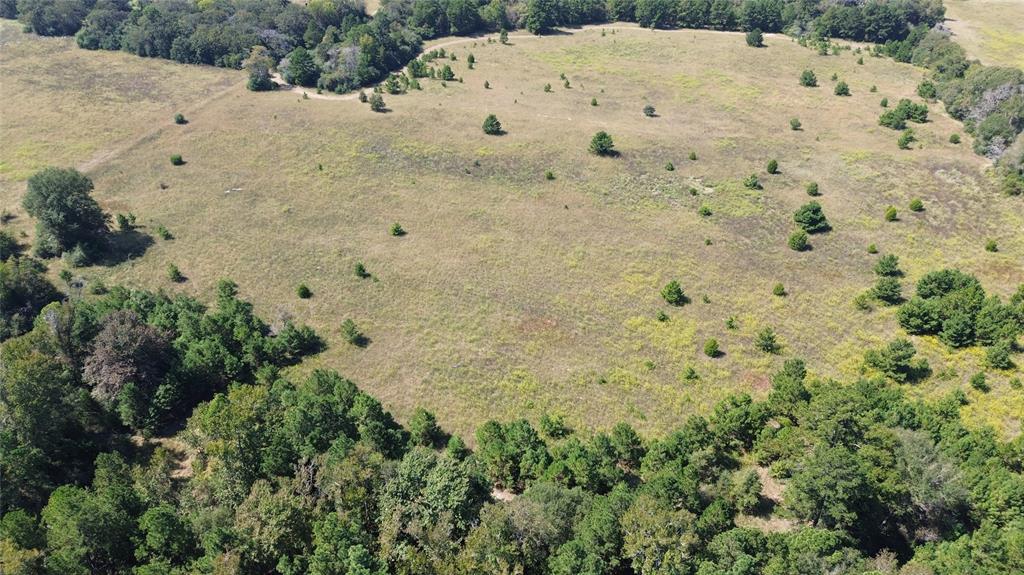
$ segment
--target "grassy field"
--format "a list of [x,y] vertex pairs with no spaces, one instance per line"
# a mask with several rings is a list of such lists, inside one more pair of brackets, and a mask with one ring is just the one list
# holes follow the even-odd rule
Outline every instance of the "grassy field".
[[[906,293],[924,272],[951,265],[976,273],[990,291],[1007,297],[1024,279],[1024,211],[1020,201],[995,194],[968,142],[947,143],[960,126],[932,104],[930,122],[917,127],[915,150],[900,151],[896,132],[877,125],[880,98],[912,97],[922,72],[910,66],[851,53],[823,57],[782,36],[769,36],[767,49],[747,48],[740,34],[616,27],[539,38],[513,37],[508,47],[474,38],[449,47],[459,58],[450,63],[465,82],[423,81],[424,91],[385,98],[392,111],[376,115],[358,101],[305,99],[298,92],[249,93],[239,73],[77,50],[69,43],[18,36],[16,41],[49,47],[39,62],[60,62],[66,75],[105,90],[77,90],[54,82],[29,87],[30,56],[14,57],[5,48],[1,64],[14,98],[75,98],[78,115],[20,102],[18,116],[5,111],[2,204],[16,206],[26,174],[39,165],[87,162],[99,202],[111,212],[133,212],[148,230],[164,224],[176,239],[156,242],[142,257],[113,267],[78,270],[86,278],[191,293],[209,301],[218,278],[232,277],[267,318],[308,321],[327,337],[330,349],[301,368],[335,367],[377,396],[402,418],[419,404],[436,412],[444,426],[464,434],[488,418],[539,417],[543,412],[563,413],[574,427],[604,427],[625,419],[646,432],[661,431],[733,392],[765,393],[769,376],[787,357],[804,356],[814,374],[852,381],[865,351],[900,334],[891,307],[858,312],[851,300],[874,283],[869,243],[900,256]],[[952,352],[930,338],[914,338],[937,374],[912,392],[932,398],[964,384],[981,365],[981,349]],[[1017,371],[989,374],[991,393],[970,392],[969,417],[1019,434],[1024,394],[1006,383]],[[814,180],[834,231],[812,238],[813,250],[797,254],[786,246],[794,211],[809,199],[803,188]],[[620,157],[603,159],[587,153],[588,141],[600,129],[613,135]],[[785,348],[778,356],[764,355],[752,345],[756,332],[774,326]],[[676,278],[692,301],[679,309],[666,306],[658,290]],[[353,318],[371,341],[364,349],[344,344],[338,325]],[[110,97],[147,78],[160,100]],[[482,134],[481,123],[488,113],[496,113],[508,133],[498,138]],[[816,71],[821,87],[803,89],[796,81],[805,67]],[[168,117],[179,106],[190,106],[188,126],[174,126]],[[713,360],[702,355],[704,341],[714,337],[725,354]],[[175,285],[165,277],[168,263],[177,264],[189,281]],[[852,97],[833,96],[833,73],[850,84]],[[764,191],[745,190],[740,181],[757,172]],[[889,204],[901,207],[899,222],[886,223],[882,215]],[[56,142],[54,153],[30,152],[37,141]],[[315,292],[307,301],[294,295],[300,281]],[[97,130],[109,123],[122,134],[112,141]],[[356,278],[355,263],[364,262],[373,279]],[[388,235],[394,221],[409,231],[403,238]],[[905,207],[917,196],[926,211],[914,214]],[[774,157],[782,173],[767,175],[764,165]],[[174,168],[167,158],[179,152],[188,164]],[[771,295],[777,281],[786,285],[787,297]],[[987,239],[999,241],[999,253],[984,251]],[[474,71],[464,65],[469,51],[478,59]],[[657,118],[642,115],[647,103],[656,106]],[[788,127],[793,116],[802,120],[801,132]],[[29,230],[27,217],[10,224]],[[682,377],[691,366],[700,379]]]
[[955,33],[954,39],[967,50],[969,57],[976,58],[989,65],[998,65],[1024,68],[1024,3],[1019,0],[945,0],[947,11],[947,24]]

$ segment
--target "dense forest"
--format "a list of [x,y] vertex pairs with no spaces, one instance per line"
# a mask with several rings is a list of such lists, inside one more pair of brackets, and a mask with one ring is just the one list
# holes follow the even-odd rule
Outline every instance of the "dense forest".
[[[471,443],[447,433],[432,413],[418,408],[403,427],[377,401],[337,372],[283,370],[326,345],[316,333],[283,317],[270,324],[256,316],[233,282],[220,281],[212,308],[185,296],[76,283],[68,273],[63,294],[44,275],[44,263],[23,253],[17,241],[0,233],[0,270],[0,564],[5,574],[311,574],[616,574],[629,575],[1010,574],[1024,571],[1024,435],[1005,443],[989,428],[967,427],[958,414],[969,397],[960,389],[933,403],[909,398],[903,388],[929,376],[929,368],[906,338],[864,353],[861,379],[844,383],[812,377],[801,359],[785,360],[762,401],[745,394],[730,396],[706,416],[690,415],[665,437],[643,438],[625,422],[605,431],[572,430],[558,416],[483,424]],[[898,311],[900,325],[911,334],[934,334],[949,347],[987,345],[990,365],[1011,361],[1024,327],[1024,285],[1008,300],[986,294],[977,278],[955,269],[923,275]],[[93,183],[76,171],[49,168],[30,178],[24,202],[48,251],[84,248],[92,258],[110,249],[113,234],[131,233],[130,220],[116,233],[89,193]],[[880,284],[899,275],[898,260],[879,259]],[[969,381],[980,392],[987,390],[983,372]]]

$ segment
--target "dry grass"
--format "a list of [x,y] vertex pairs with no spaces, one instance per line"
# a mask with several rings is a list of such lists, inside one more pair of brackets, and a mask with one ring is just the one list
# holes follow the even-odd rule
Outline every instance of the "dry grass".
[[1024,69],[1024,3],[1019,0],[946,0],[947,14],[947,24],[955,33],[954,39],[967,50],[969,57],[980,59],[984,64],[1016,67]]
[[[487,418],[538,417],[543,411],[563,412],[576,427],[604,427],[625,419],[647,432],[663,430],[733,392],[765,393],[768,375],[787,357],[804,356],[816,375],[855,378],[863,351],[899,334],[892,309],[856,312],[850,301],[873,283],[870,242],[901,257],[909,284],[927,270],[952,265],[972,271],[994,292],[1007,295],[1024,279],[1024,217],[1020,202],[992,192],[969,142],[954,147],[946,139],[961,127],[932,105],[933,122],[917,127],[920,149],[898,151],[896,132],[877,126],[880,98],[911,97],[922,72],[907,65],[850,54],[823,58],[783,37],[770,36],[766,50],[746,48],[741,35],[693,31],[659,32],[623,27],[602,37],[600,28],[545,38],[513,38],[510,47],[474,39],[454,48],[465,83],[424,81],[424,91],[385,98],[392,112],[376,115],[356,101],[303,100],[297,93],[249,93],[238,75],[234,89],[191,113],[188,126],[170,126],[91,170],[100,202],[112,212],[133,212],[148,226],[167,225],[177,239],[156,242],[143,257],[118,266],[84,270],[84,276],[210,297],[217,279],[231,276],[266,316],[291,315],[314,326],[329,339],[330,349],[302,367],[327,366],[340,369],[402,416],[423,404],[453,430],[465,434]],[[797,254],[786,247],[794,210],[808,199],[803,184],[815,179],[834,232],[812,238],[813,251]],[[956,375],[923,383],[913,393],[937,395],[962,384],[979,366],[977,350],[952,353],[932,341],[918,340],[937,373],[950,368]],[[73,124],[91,120],[27,106],[20,120],[50,138],[60,138],[54,116]],[[1008,374],[992,374],[994,390],[977,405],[1020,406],[1024,393],[1008,388]],[[766,356],[752,347],[755,333],[765,325],[774,326],[786,346],[781,356]],[[608,160],[587,154],[587,144],[596,130],[610,131],[622,156]],[[344,344],[337,329],[344,318],[353,318],[372,341],[364,350]],[[657,292],[675,277],[693,301],[681,309],[668,309]],[[912,197],[922,197],[927,210],[888,224],[881,218],[886,205],[906,206]],[[1010,432],[1019,429],[1019,413],[1005,410],[970,414]],[[487,113],[497,113],[508,134],[486,137],[479,127]],[[47,163],[76,163],[86,156],[32,156],[22,169]],[[823,86],[805,90],[796,81],[803,68],[814,68]],[[131,58],[65,49],[52,59]],[[710,360],[700,351],[708,337],[718,338],[726,355]],[[832,96],[832,72],[851,84],[851,98]],[[164,275],[169,261],[179,265],[190,281],[172,285]],[[738,182],[756,171],[765,191],[750,193]],[[78,62],[96,76],[94,84],[112,83],[103,68]],[[375,279],[359,280],[351,270],[362,260]],[[778,159],[782,174],[767,175],[763,168],[770,157]],[[308,301],[294,296],[299,281],[315,291]],[[410,233],[401,239],[387,235],[396,220]],[[640,111],[648,101],[657,107],[659,117],[646,119]],[[989,237],[1000,240],[999,254],[982,250]],[[680,374],[694,366],[701,380],[687,383]],[[784,282],[790,296],[771,296],[774,283]],[[171,153],[183,153],[187,165],[171,167]],[[141,68],[175,65],[132,58]],[[8,186],[2,199],[12,205],[19,190]],[[470,50],[479,60],[475,70],[464,69]],[[68,87],[54,86],[46,98],[62,97]],[[794,115],[804,123],[802,132],[788,129]],[[701,203],[714,210],[708,219],[696,214]],[[230,72],[180,67],[190,74]],[[4,125],[5,139],[26,138]],[[736,316],[738,330],[725,329],[727,317]],[[672,316],[665,324],[654,319],[660,309]],[[573,87],[564,89],[558,73],[566,73]],[[102,101],[91,91],[74,97]]]

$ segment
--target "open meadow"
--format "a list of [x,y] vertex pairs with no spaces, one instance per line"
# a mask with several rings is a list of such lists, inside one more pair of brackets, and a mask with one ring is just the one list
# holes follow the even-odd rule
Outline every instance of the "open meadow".
[[[421,80],[423,90],[384,98],[390,112],[377,115],[353,98],[303,98],[301,90],[249,93],[244,73],[77,49],[71,39],[41,39],[4,20],[0,28],[4,144],[0,153],[0,204],[18,216],[7,226],[30,234],[32,224],[19,205],[26,177],[44,165],[79,166],[95,181],[97,201],[110,213],[134,213],[146,234],[164,225],[175,237],[155,240],[141,256],[116,265],[73,270],[81,278],[194,294],[210,302],[218,279],[233,278],[266,318],[306,321],[328,340],[328,349],[300,367],[333,366],[404,419],[417,405],[433,410],[444,427],[466,435],[486,419],[562,413],[573,428],[604,428],[624,419],[646,433],[667,430],[732,393],[765,394],[771,374],[788,358],[805,357],[811,373],[848,382],[859,376],[864,352],[902,334],[891,307],[857,310],[853,300],[875,283],[870,245],[899,256],[904,294],[928,271],[954,266],[977,275],[988,291],[1007,298],[1024,280],[1024,203],[995,191],[966,134],[957,146],[948,139],[963,129],[934,102],[911,150],[897,148],[898,132],[878,125],[881,99],[913,98],[923,70],[852,51],[824,57],[784,36],[768,35],[765,49],[748,48],[740,33],[648,30],[622,24],[542,37],[512,36],[508,46],[481,38],[437,41],[458,57],[449,63],[462,81]],[[932,399],[961,386],[971,400],[964,413],[971,421],[991,423],[1010,437],[1020,433],[1024,391],[1008,384],[1024,370],[990,371],[987,395],[965,385],[985,359],[982,347],[952,351],[933,337],[913,337],[935,374],[909,391]],[[787,247],[795,210],[812,199],[820,201],[833,231],[812,235],[808,252]],[[588,154],[589,139],[601,129],[613,136],[618,157]],[[775,328],[783,347],[777,356],[756,350],[754,336],[765,327]],[[669,307],[658,293],[669,280],[678,279],[690,303]],[[339,326],[352,318],[370,341],[364,348],[344,343]],[[487,114],[496,114],[507,133],[485,136],[480,126]],[[797,80],[804,69],[815,70],[820,87],[804,88]],[[707,339],[717,338],[723,354],[711,359],[702,352]],[[850,97],[833,95],[833,74],[850,85]],[[176,264],[188,281],[173,284],[165,271]],[[756,173],[764,189],[748,190],[741,182]],[[809,182],[818,182],[822,196],[811,199],[805,190]],[[897,222],[882,218],[889,205],[899,207]],[[295,295],[301,282],[314,292],[308,300]],[[399,238],[388,233],[396,221],[408,232]],[[360,261],[372,277],[363,279],[352,271]],[[906,209],[915,197],[924,201],[921,213]],[[53,260],[49,273],[55,280],[63,265]],[[771,159],[778,160],[779,174],[765,172]],[[182,154],[185,165],[171,166],[171,154]],[[176,112],[186,114],[186,126],[172,123]],[[786,296],[772,295],[776,283],[784,284]],[[984,250],[988,240],[998,241],[998,252]]]
[[947,16],[946,25],[955,33],[954,40],[965,48],[969,57],[978,59],[984,64],[1024,68],[1024,3],[1017,0],[946,0]]

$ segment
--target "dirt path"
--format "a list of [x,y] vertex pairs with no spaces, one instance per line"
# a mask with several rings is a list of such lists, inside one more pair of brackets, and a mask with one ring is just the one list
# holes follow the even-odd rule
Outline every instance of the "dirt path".
[[[86,173],[95,169],[101,165],[122,155],[141,144],[154,139],[164,130],[175,125],[172,119],[158,124],[146,132],[113,148],[101,151],[88,160],[78,165],[77,169],[81,172]],[[183,112],[186,117],[228,94],[237,88],[238,84],[232,84],[184,110]]]

